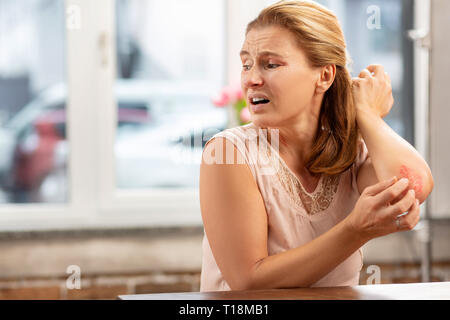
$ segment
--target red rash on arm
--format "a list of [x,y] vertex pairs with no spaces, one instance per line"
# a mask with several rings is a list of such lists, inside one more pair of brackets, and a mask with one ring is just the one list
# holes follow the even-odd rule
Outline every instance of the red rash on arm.
[[400,169],[400,179],[402,178],[406,178],[410,181],[409,182],[408,190],[413,189],[414,190],[416,195],[421,194],[421,193],[423,189],[423,182],[421,177],[412,170],[404,165],[402,165]]
[[421,177],[414,173],[411,169],[404,165],[402,165],[400,169],[400,177],[397,179],[406,178],[409,180],[409,184],[407,189],[398,197],[392,201],[391,200],[391,204],[395,204],[396,203],[404,197],[410,189],[413,189],[415,193],[415,198],[418,199],[418,194],[419,196],[422,191],[423,187],[423,182]]

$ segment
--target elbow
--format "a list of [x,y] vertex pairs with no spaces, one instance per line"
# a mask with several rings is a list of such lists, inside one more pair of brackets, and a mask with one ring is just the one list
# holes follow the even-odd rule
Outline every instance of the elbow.
[[253,278],[251,274],[247,273],[246,274],[242,273],[237,275],[231,279],[225,280],[232,291],[241,291],[252,290],[255,288],[254,287],[252,279]]
[[253,288],[252,284],[251,283],[248,279],[241,278],[233,281],[229,281],[228,284],[231,290],[234,291],[243,291],[252,290]]
[[234,277],[234,279],[230,279],[226,281],[228,285],[232,291],[244,291],[249,290],[251,289],[251,285],[248,277],[241,275],[236,276],[238,277]]
[[419,178],[421,182],[417,183],[413,183],[412,190],[413,188],[416,193],[416,197],[419,201],[420,204],[424,203],[428,197],[431,193],[434,187],[434,181],[430,171],[430,173],[425,175],[424,176]]
[[434,183],[431,171],[427,165],[423,170],[413,170],[403,165],[400,170],[400,175],[399,173],[400,178],[409,178],[409,189],[413,189],[415,191],[416,197],[419,201],[421,205],[427,198],[432,191],[434,186]]

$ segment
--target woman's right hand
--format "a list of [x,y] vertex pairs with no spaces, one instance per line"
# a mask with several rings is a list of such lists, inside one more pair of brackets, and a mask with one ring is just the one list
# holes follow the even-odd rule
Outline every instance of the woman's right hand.
[[[365,189],[356,203],[352,212],[346,217],[345,221],[352,232],[368,241],[374,238],[380,237],[388,234],[400,231],[412,230],[420,220],[419,203],[416,199],[413,188],[407,192],[408,184],[408,179],[397,180],[396,176],[390,180],[380,182]],[[396,217],[408,211],[408,213],[398,218]],[[398,223],[395,219],[399,219]],[[396,199],[400,199],[395,202]]]

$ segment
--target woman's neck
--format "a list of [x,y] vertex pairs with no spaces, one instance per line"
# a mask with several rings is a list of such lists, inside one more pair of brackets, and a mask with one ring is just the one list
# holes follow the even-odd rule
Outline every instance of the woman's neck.
[[[278,150],[280,155],[284,159],[293,164],[298,168],[303,168],[308,160],[317,128],[316,121],[313,126],[311,123],[301,122],[294,125],[288,126],[282,126],[269,129],[278,129]],[[270,130],[268,130],[268,138],[270,143],[273,144],[270,134]]]

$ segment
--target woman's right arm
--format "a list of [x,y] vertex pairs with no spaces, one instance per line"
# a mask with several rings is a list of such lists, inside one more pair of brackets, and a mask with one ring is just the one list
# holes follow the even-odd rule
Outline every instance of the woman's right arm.
[[[203,154],[200,172],[200,201],[202,217],[205,230],[212,251],[217,264],[224,278],[232,290],[242,290],[252,287],[250,280],[256,263],[268,256],[267,245],[267,218],[263,200],[249,167],[245,164],[226,164],[226,152],[239,153],[232,143],[224,138],[214,138],[206,144]],[[224,164],[208,164],[210,160],[205,161],[205,155],[211,156]],[[221,155],[215,153],[216,148],[222,148]],[[222,159],[217,159],[220,155]]]
[[[200,200],[203,223],[215,260],[224,278],[232,290],[265,289],[299,287],[308,287],[330,272],[376,234],[391,233],[390,217],[395,227],[395,214],[406,207],[410,209],[415,197],[408,194],[393,206],[387,207],[380,203],[400,195],[407,186],[403,186],[399,183],[389,183],[385,181],[367,188],[363,193],[351,214],[345,219],[325,233],[306,244],[271,256],[268,255],[267,242],[268,229],[267,216],[263,200],[249,167],[245,164],[207,164],[203,158],[200,173]],[[225,138],[214,138],[205,147],[206,153],[211,153],[211,149],[222,148],[223,162],[225,163],[226,152],[232,150],[237,154],[236,148]],[[410,213],[418,214],[418,205]],[[379,218],[368,223],[370,216]]]

